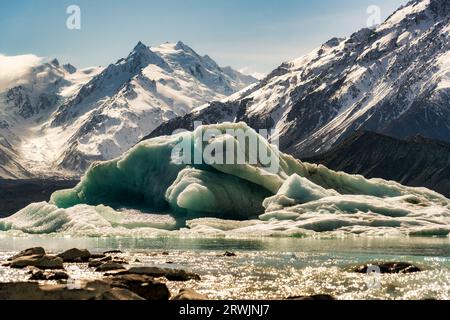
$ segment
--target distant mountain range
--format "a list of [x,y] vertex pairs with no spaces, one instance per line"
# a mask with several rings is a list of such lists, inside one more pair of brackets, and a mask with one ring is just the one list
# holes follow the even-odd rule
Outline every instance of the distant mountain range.
[[405,185],[416,187],[426,187],[436,191],[450,198],[450,143],[433,140],[417,136],[402,140],[366,131],[359,131],[351,135],[342,142],[324,154],[315,157],[302,159],[307,162],[322,164],[333,170],[362,175],[368,178],[380,178],[397,181]]
[[69,64],[62,65],[56,60],[33,67],[19,82],[19,84],[0,93],[0,178],[23,178],[41,176],[80,176],[93,161],[110,159],[120,155],[136,143],[146,134],[165,121],[184,114],[210,101],[222,99],[256,82],[255,78],[243,74],[229,67],[221,68],[208,56],[201,56],[183,42],[167,43],[150,49],[140,41],[128,56],[105,68],[91,68],[80,70]]
[[0,93],[0,178],[18,178],[50,176],[80,176],[93,161],[111,159],[123,153],[140,140],[173,133],[177,129],[192,130],[195,121],[209,124],[244,121],[255,129],[275,129],[281,150],[301,159],[325,164],[333,169],[393,180],[412,186],[425,186],[449,196],[450,86],[450,0],[415,0],[398,9],[385,22],[373,29],[363,29],[346,38],[333,38],[309,54],[281,65],[260,81],[227,67],[221,68],[209,56],[201,56],[182,42],[165,44],[151,48],[139,42],[128,56],[107,67],[78,70],[71,65],[62,65],[56,60],[34,67],[19,84]]
[[256,129],[276,129],[282,150],[300,158],[313,156],[326,152],[344,140],[356,130],[372,131],[402,139],[419,134],[425,137],[450,142],[450,0],[421,0],[411,2],[399,9],[383,23],[374,29],[363,29],[344,39],[333,38],[309,54],[292,61],[284,63],[260,82],[230,97],[195,110],[190,114],[170,120],[152,132],[150,136],[169,134],[179,128],[191,129],[195,120],[206,124],[227,121],[243,121]]

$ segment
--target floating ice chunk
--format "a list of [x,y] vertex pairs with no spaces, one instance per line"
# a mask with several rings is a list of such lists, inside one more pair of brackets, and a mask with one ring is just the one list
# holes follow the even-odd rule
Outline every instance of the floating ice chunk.
[[296,174],[294,174],[288,178],[281,187],[276,195],[268,198],[263,202],[263,206],[266,208],[266,212],[269,212],[296,205],[297,204],[313,201],[326,197],[339,195],[339,193],[333,190],[327,190],[305,178],[301,177]]
[[191,215],[204,216],[211,215],[219,217],[228,218],[234,217],[241,218],[246,218],[255,217],[263,212],[262,202],[270,193],[259,186],[233,176],[215,172],[203,171],[195,169],[185,169],[179,173],[175,182],[167,189],[166,198],[170,205],[177,212],[183,211]]
[[121,157],[117,159],[92,165],[81,181],[74,189],[55,192],[51,197],[51,203],[61,208],[68,208],[78,204],[121,206],[137,206],[155,209],[164,209],[168,207],[165,197],[166,191],[176,178],[179,172],[187,166],[174,163],[172,156],[172,150],[182,139],[183,134],[173,136],[158,138],[143,142],[130,150]]
[[[284,154],[243,123],[226,123],[218,125],[202,126],[193,131],[152,139],[139,144],[117,159],[93,165],[74,189],[56,192],[52,195],[50,204],[42,203],[30,205],[13,216],[0,220],[0,231],[18,230],[28,233],[52,233],[94,235],[152,236],[179,228],[186,221],[185,228],[170,233],[182,235],[189,234],[239,236],[304,236],[318,233],[329,234],[447,236],[450,232],[450,200],[439,194],[424,188],[411,188],[392,181],[377,179],[366,179],[361,176],[332,171],[324,166],[304,163]],[[150,212],[169,212],[172,216],[149,214],[112,208],[137,208]],[[215,133],[205,138],[203,134],[209,130]],[[252,147],[249,141],[255,141],[257,148]],[[195,217],[204,219],[185,220]]]
[[14,215],[10,217],[0,220],[0,231],[16,230],[31,234],[51,234],[55,233],[79,236],[136,236],[140,235],[153,236],[164,230],[171,230],[176,228],[176,223],[175,219],[168,215],[158,215],[137,213],[130,210],[116,211],[111,208],[102,205],[98,206],[79,205],[66,209],[61,209],[47,203],[44,202],[31,204]]

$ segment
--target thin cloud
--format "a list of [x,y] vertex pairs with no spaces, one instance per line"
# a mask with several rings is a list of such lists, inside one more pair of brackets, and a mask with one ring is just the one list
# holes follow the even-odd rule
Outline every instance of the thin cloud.
[[43,59],[32,54],[13,56],[7,56],[0,53],[0,91],[3,91],[12,87],[19,84],[19,83],[30,71],[34,67],[41,63]]
[[255,72],[250,69],[252,68],[246,67],[245,67],[238,70],[239,72],[246,75],[250,75],[259,80],[262,80],[266,75],[266,74],[258,72]]

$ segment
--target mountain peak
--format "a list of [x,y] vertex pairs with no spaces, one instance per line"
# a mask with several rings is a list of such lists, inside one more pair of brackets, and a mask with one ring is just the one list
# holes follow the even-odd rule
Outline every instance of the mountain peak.
[[64,65],[63,64],[63,68],[70,74],[72,74],[76,72],[77,70],[78,69],[71,64],[69,63]]
[[195,53],[195,51],[190,47],[181,41],[178,41],[175,46],[176,51],[177,50],[181,50],[186,52]]
[[54,58],[54,59],[50,61],[50,64],[55,65],[53,66],[59,67],[60,65],[59,61],[57,60],[59,59]]
[[161,66],[165,66],[165,63],[161,57],[153,51],[150,47],[139,41],[137,45],[135,46],[133,50],[126,59],[121,59],[120,62],[123,63],[131,63],[131,68],[137,70],[142,68],[150,64],[156,64]]
[[135,47],[134,46],[133,52],[138,52],[143,51],[147,49],[150,49],[145,44],[140,41],[139,41]]

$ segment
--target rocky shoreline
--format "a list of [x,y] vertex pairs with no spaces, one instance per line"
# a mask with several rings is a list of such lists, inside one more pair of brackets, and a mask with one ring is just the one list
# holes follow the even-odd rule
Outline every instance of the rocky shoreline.
[[[76,248],[54,255],[47,254],[44,248],[37,247],[25,250],[10,258],[1,266],[16,269],[24,269],[29,275],[29,281],[23,282],[0,283],[0,300],[170,300],[208,300],[206,296],[200,294],[189,288],[185,288],[174,294],[170,292],[164,281],[178,281],[183,282],[192,280],[197,281],[201,280],[199,275],[184,270],[153,267],[136,267],[126,268],[129,263],[122,255],[120,251],[111,251],[100,254],[92,254],[86,249],[81,250]],[[91,280],[87,279],[72,281],[65,269],[74,264],[84,264],[102,274],[101,279]]]
[[[167,284],[170,282],[189,283],[202,281],[200,275],[183,269],[164,268],[148,265],[134,266],[141,261],[128,261],[127,255],[118,250],[94,254],[85,249],[74,248],[57,254],[49,254],[42,246],[25,250],[9,258],[1,263],[2,267],[27,273],[28,281],[0,283],[0,300],[155,300],[159,301],[168,300],[211,300],[208,296],[195,291],[187,285],[176,291],[171,292]],[[378,272],[382,274],[404,274],[424,271],[415,265],[399,262],[373,262],[365,264],[347,267],[346,272],[359,273]],[[80,266],[98,275],[95,279],[90,278],[73,280],[68,271],[74,266]],[[279,299],[296,300],[336,300],[335,296],[324,294],[320,295],[285,297]],[[236,258],[238,254],[227,251],[221,256],[231,259]],[[160,252],[159,255],[168,255],[168,252]]]

